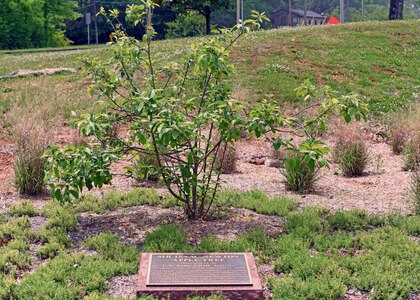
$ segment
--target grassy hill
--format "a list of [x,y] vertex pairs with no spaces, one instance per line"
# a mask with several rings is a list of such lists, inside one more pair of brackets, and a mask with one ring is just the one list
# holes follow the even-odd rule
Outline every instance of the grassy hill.
[[[280,102],[299,103],[293,90],[306,79],[321,85],[327,84],[343,93],[355,92],[369,99],[373,112],[386,112],[402,106],[411,101],[420,99],[420,20],[411,21],[356,23],[338,26],[330,26],[275,30],[257,32],[240,41],[231,54],[237,70],[236,75],[231,79],[235,97],[247,101],[257,101],[264,97],[272,97]],[[28,114],[48,123],[54,123],[57,119],[64,120],[69,116],[71,111],[90,110],[93,106],[94,100],[88,97],[86,91],[88,83],[79,73],[74,75],[58,75],[46,77],[0,80],[0,126],[6,128],[20,118],[25,118]],[[105,60],[109,54],[109,50],[106,46],[72,51],[31,53],[17,51],[10,54],[0,53],[0,75],[20,69],[39,69],[57,67],[68,67],[81,68],[83,56],[94,56]],[[155,42],[158,59],[173,60],[178,59],[195,39],[179,39]]]

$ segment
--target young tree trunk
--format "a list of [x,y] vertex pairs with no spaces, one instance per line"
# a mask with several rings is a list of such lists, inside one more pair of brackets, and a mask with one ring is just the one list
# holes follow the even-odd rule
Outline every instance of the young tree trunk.
[[211,10],[208,8],[206,8],[204,12],[205,17],[206,21],[206,33],[208,36],[211,32]]
[[404,0],[391,0],[390,3],[390,7],[389,20],[399,20],[403,19],[403,10]]
[[304,25],[306,26],[308,25],[307,18],[307,0],[304,0]]
[[289,6],[289,10],[288,23],[290,24],[288,24],[290,28],[292,25],[292,0],[290,0],[288,2]]

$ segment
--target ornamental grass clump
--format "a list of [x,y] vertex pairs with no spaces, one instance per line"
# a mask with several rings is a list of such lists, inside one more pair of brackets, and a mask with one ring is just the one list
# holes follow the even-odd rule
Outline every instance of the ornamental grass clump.
[[418,215],[420,215],[420,167],[416,167],[418,168],[412,173],[411,180],[411,191],[412,199],[414,203],[415,214]]
[[338,132],[336,141],[333,150],[333,157],[345,177],[352,177],[361,176],[365,171],[370,159],[370,152],[363,133],[357,126],[342,126]]
[[37,195],[41,193],[45,186],[46,159],[43,155],[45,150],[47,149],[48,141],[45,131],[41,127],[25,124],[16,127],[14,133],[14,140],[16,148],[16,153],[14,161],[15,184],[19,193],[30,195]]
[[399,113],[395,113],[390,119],[387,132],[388,140],[391,146],[393,153],[397,155],[403,154],[406,144],[410,142],[417,134],[420,130],[420,105],[415,103],[408,107],[408,109],[403,112]]
[[404,164],[403,169],[406,171],[417,170],[420,166],[420,133],[418,133],[406,143],[403,150],[403,160]]
[[219,151],[216,158],[216,162],[218,166],[220,172],[224,174],[231,174],[236,172],[237,170],[237,162],[238,158],[236,148],[234,144],[227,144],[223,145],[221,151]]

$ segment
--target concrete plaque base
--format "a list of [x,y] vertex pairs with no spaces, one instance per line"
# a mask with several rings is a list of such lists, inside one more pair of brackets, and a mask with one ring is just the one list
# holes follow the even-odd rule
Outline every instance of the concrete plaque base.
[[[151,295],[159,299],[182,300],[188,297],[199,296],[209,296],[213,294],[219,294],[231,300],[240,300],[244,299],[255,300],[264,299],[261,282],[259,278],[255,260],[252,253],[193,253],[189,254],[185,253],[142,253],[138,277],[137,293],[138,297]],[[248,271],[244,275],[244,268]],[[245,264],[241,261],[245,259]],[[197,280],[192,280],[195,276]],[[172,275],[173,282],[170,280]]]

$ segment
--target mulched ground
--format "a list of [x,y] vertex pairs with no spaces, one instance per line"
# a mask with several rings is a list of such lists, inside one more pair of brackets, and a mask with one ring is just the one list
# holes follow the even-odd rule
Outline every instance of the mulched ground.
[[[261,140],[245,140],[237,143],[238,160],[237,165],[238,172],[222,176],[223,188],[231,188],[242,190],[260,189],[271,195],[287,195],[298,200],[301,205],[319,205],[333,210],[346,209],[363,209],[369,212],[381,214],[399,212],[408,215],[412,210],[412,204],[409,200],[409,191],[410,173],[402,170],[403,163],[401,156],[393,155],[389,145],[373,136],[366,137],[373,159],[364,176],[353,178],[346,178],[341,175],[337,165],[332,164],[330,169],[324,170],[321,177],[313,191],[306,195],[299,195],[286,191],[280,171],[276,168],[264,165],[265,161],[273,157],[270,145]],[[19,198],[13,185],[13,144],[0,141],[0,212],[4,212],[13,204],[17,202]],[[106,187],[103,191],[94,191],[99,194],[110,189],[125,191],[132,189],[134,185],[132,181],[120,176],[115,176],[112,187]],[[63,145],[66,140],[72,141],[76,138],[74,133],[67,128],[56,135],[56,141]],[[334,136],[323,137],[328,145],[333,146]],[[113,167],[117,172],[126,164],[122,163]],[[380,158],[380,163],[376,164],[376,158]],[[37,204],[42,206],[42,202]]]
[[192,222],[187,221],[182,208],[162,208],[146,206],[135,207],[119,209],[115,211],[102,214],[94,214],[84,213],[80,215],[78,227],[76,231],[69,233],[71,237],[77,244],[90,236],[105,232],[111,232],[117,234],[122,242],[127,244],[136,245],[140,248],[147,232],[151,232],[157,227],[167,224],[174,224],[184,229],[188,234],[187,238],[189,244],[199,244],[201,239],[209,235],[214,235],[222,239],[233,240],[239,235],[252,229],[257,228],[263,228],[266,233],[270,236],[276,237],[283,232],[282,226],[285,220],[284,218],[276,216],[269,216],[261,215],[249,210],[243,209],[230,209],[227,214],[223,219],[208,220],[200,220]]
[[[237,143],[238,156],[237,173],[222,176],[223,187],[245,190],[260,189],[271,195],[287,195],[296,199],[301,206],[320,205],[332,210],[357,208],[380,214],[395,212],[407,214],[412,211],[412,206],[407,199],[410,173],[402,171],[402,158],[392,154],[389,145],[373,137],[368,137],[367,140],[373,155],[379,155],[383,163],[378,166],[371,163],[364,177],[346,178],[341,176],[337,166],[333,164],[330,169],[325,171],[313,192],[307,195],[299,195],[286,191],[279,169],[264,165],[266,160],[272,158],[272,152],[269,145],[263,141],[252,140]],[[187,221],[181,208],[163,208],[144,206],[124,208],[102,214],[81,213],[77,230],[70,233],[76,247],[75,251],[92,254],[81,246],[80,242],[90,236],[103,232],[112,232],[118,235],[123,243],[135,245],[141,250],[146,233],[163,224],[174,224],[184,228],[188,235],[188,243],[198,244],[203,236],[214,235],[223,239],[232,240],[242,233],[261,226],[269,236],[279,236],[283,231],[284,218],[276,216],[266,216],[244,209],[230,209],[224,219],[192,222]],[[0,142],[0,213],[8,210],[11,205],[18,203],[20,198],[13,186],[13,143]],[[109,281],[109,292],[110,296],[135,297],[136,275],[130,276],[116,276]],[[126,191],[134,187],[132,182],[122,177],[116,177],[112,187],[108,187],[104,190],[114,189]],[[271,265],[260,265],[259,271],[264,283],[266,297],[271,296],[264,279],[270,276],[277,276]],[[362,300],[369,299],[368,294],[350,288],[344,299],[349,300]],[[67,140],[74,139],[74,133],[67,129],[56,136],[60,144],[65,144]],[[48,200],[48,196],[32,199],[36,207],[40,210]],[[40,228],[45,220],[41,217],[31,218],[33,228]],[[34,255],[35,263],[31,273],[40,265],[35,258],[36,244],[31,251]],[[420,300],[420,293],[410,295],[410,300]],[[333,142],[333,136],[325,139],[330,146]],[[95,193],[101,194],[105,191],[95,191]],[[377,173],[378,168],[385,172]]]

